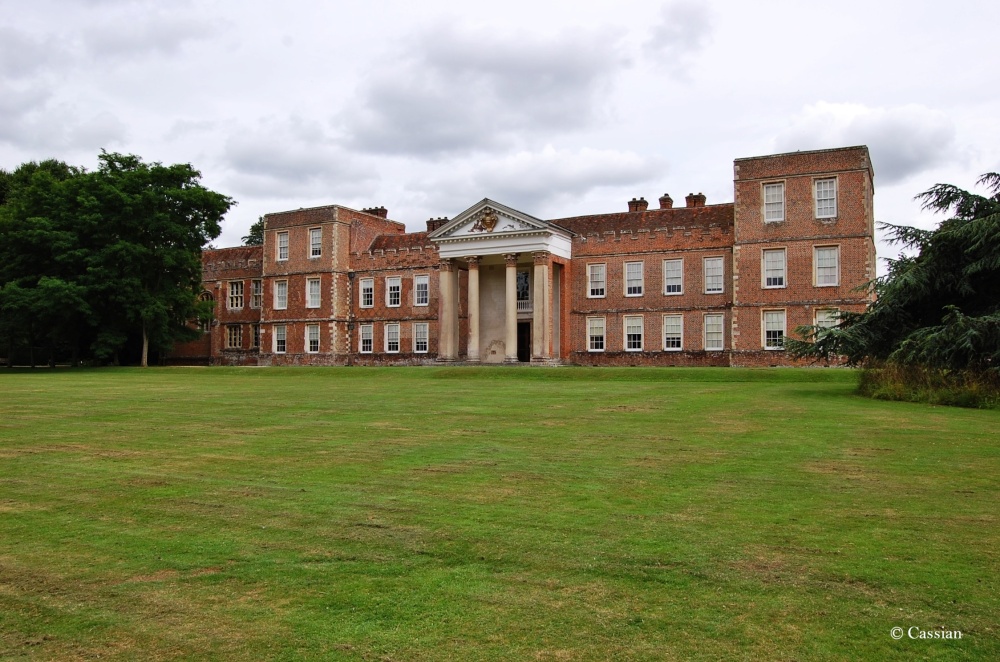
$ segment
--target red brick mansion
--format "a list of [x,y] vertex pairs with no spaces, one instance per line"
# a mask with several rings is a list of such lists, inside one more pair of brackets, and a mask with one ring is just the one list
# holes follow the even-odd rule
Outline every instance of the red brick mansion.
[[703,194],[689,194],[681,208],[666,194],[652,210],[644,198],[630,200],[627,211],[543,220],[486,198],[452,218],[429,219],[426,231],[407,233],[404,224],[388,219],[384,207],[358,211],[335,205],[265,215],[264,246],[211,250],[203,253],[204,298],[215,301],[215,319],[199,340],[175,348],[172,362],[248,365],[420,364],[437,362],[626,365],[768,366],[793,364],[784,351],[784,338],[802,324],[829,324],[838,310],[862,311],[871,300],[863,285],[874,277],[873,171],[866,146],[737,159],[734,164],[734,202],[708,205]]

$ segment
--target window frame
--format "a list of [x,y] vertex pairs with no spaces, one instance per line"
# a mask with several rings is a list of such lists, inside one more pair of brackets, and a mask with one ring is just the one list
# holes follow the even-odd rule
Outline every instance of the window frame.
[[[782,351],[785,349],[784,344],[784,338],[787,337],[787,313],[786,309],[761,309],[761,332],[762,336],[761,340],[763,349],[767,351]],[[781,341],[779,345],[769,346],[768,335],[769,330],[767,327],[769,314],[777,314],[781,313],[782,328],[780,329],[781,335]]]
[[[816,219],[830,219],[837,218],[839,211],[839,182],[837,177],[823,177],[813,179],[814,215]],[[820,213],[820,184],[832,183],[832,196],[823,200],[832,200],[832,213]]]
[[[606,298],[607,292],[607,263],[587,263],[587,298]],[[595,294],[595,289],[592,269],[599,268],[601,275],[601,285],[599,294]]]
[[[402,295],[402,276],[390,276],[385,279],[386,286],[385,295],[386,306],[392,308],[401,307]],[[395,298],[396,302],[392,304],[393,284],[398,288],[395,293]]]
[[[763,219],[765,223],[773,223],[784,222],[787,216],[786,201],[786,191],[785,180],[779,181],[762,182],[761,197],[762,206],[761,209]],[[776,204],[780,205],[780,217],[769,218],[768,204],[774,205]],[[780,189],[780,200],[768,202],[768,193],[771,188]]]
[[[813,283],[815,287],[837,287],[840,285],[841,273],[840,244],[834,245],[813,245]],[[822,250],[834,250],[836,275],[835,282],[831,283],[820,283],[820,277],[819,252]]]
[[[227,282],[227,310],[242,310],[244,306],[244,298],[245,286],[243,280],[233,280]],[[234,290],[234,286],[238,286],[238,294]]]
[[[412,341],[413,345],[413,352],[417,354],[425,354],[429,352],[429,323],[425,322],[415,322],[412,326],[413,337]],[[423,329],[424,339],[423,337],[424,348],[420,350],[418,343],[420,339],[420,329]]]
[[[725,261],[723,256],[709,256],[703,258],[703,294],[725,294]],[[710,261],[714,261],[718,260],[720,267],[720,272],[719,276],[720,284],[720,289],[716,290],[708,290],[709,281],[708,266]]]
[[[430,276],[426,274],[418,274],[413,277],[414,284],[413,289],[414,306],[429,306],[429,302],[430,298],[429,293],[429,286]],[[421,289],[423,290],[424,298],[425,300],[421,302],[419,294],[421,293]],[[420,288],[422,284],[424,288]]]
[[[309,258],[314,259],[322,257],[322,227],[315,227],[313,228],[309,228]],[[316,240],[318,236],[318,241]]]
[[[384,324],[384,352],[388,354],[396,354],[400,353],[401,339],[400,329],[401,325],[397,322],[393,322]],[[390,335],[393,328],[395,331],[395,349],[392,349],[390,345]]]
[[287,326],[284,324],[278,324],[273,326],[272,340],[273,352],[276,354],[283,354],[287,353]]
[[283,262],[289,260],[289,235],[288,231],[276,232],[276,261]]
[[[316,354],[320,352],[321,344],[321,332],[319,324],[306,324],[304,332],[304,348],[306,353],[311,354]],[[310,333],[313,329],[316,333],[315,342],[316,349],[312,349],[312,338],[310,337]]]
[[[289,281],[286,279],[274,280],[273,304],[274,310],[287,310],[288,304],[288,287]],[[284,302],[279,304],[279,294],[283,291]]]
[[262,308],[263,302],[263,279],[251,279],[251,294],[250,309],[258,309]]
[[[363,278],[359,279],[359,308],[374,308],[374,300],[375,278],[372,277],[368,278]],[[368,294],[369,303],[365,303],[366,298],[366,294]]]
[[[322,303],[322,279],[318,277],[306,278],[306,308],[311,309],[321,308]],[[316,297],[315,301],[313,301],[311,287],[314,282],[316,285]]]
[[[684,327],[684,318],[683,314],[670,313],[662,315],[662,341],[663,351],[670,352],[676,352],[683,351]],[[668,319],[677,319],[679,324],[679,333],[677,337],[678,346],[674,347],[672,346],[668,347],[667,340],[667,329]]]
[[243,338],[242,325],[238,324],[228,324],[226,327],[226,349],[243,349]]
[[[644,316],[640,315],[627,315],[623,317],[623,350],[626,352],[640,352],[644,351]],[[629,347],[630,342],[628,329],[629,327],[629,320],[639,320],[639,338],[638,347]]]
[[[644,261],[629,261],[623,263],[624,296],[629,297],[640,297],[644,295]],[[629,293],[630,287],[636,287],[629,284],[629,267],[637,264],[639,269],[638,280],[638,292]]]
[[[814,310],[813,321],[813,326],[824,328],[834,328],[839,322],[835,316],[841,311],[835,307],[831,307],[829,308],[817,308]],[[832,314],[834,318],[830,320],[831,324],[820,324],[820,314],[822,313]]]
[[[663,294],[666,296],[678,296],[684,294],[684,258],[670,258],[663,260]],[[679,283],[680,290],[676,291],[668,291],[668,284],[667,280],[668,276],[668,264],[672,264],[674,263],[678,263],[680,268]]]
[[260,349],[261,331],[261,326],[259,323],[251,324],[251,344],[250,349]]
[[[606,317],[587,317],[586,327],[588,352],[595,353],[602,353],[606,351],[607,344],[606,321]],[[592,322],[600,322],[600,348],[595,348],[593,343],[595,336],[592,332]]]
[[[725,351],[725,317],[724,313],[705,313],[703,316],[703,345],[704,351]],[[719,333],[720,337],[718,346],[710,346],[709,341],[709,318],[719,318]]]
[[[777,248],[762,249],[761,254],[761,287],[764,289],[784,289],[788,287],[787,249],[783,247]],[[768,274],[767,257],[768,253],[781,255],[781,284],[776,285],[768,283],[769,278]]]
[[[374,324],[359,324],[358,345],[358,350],[359,354],[373,354]],[[369,348],[365,349],[366,340]]]

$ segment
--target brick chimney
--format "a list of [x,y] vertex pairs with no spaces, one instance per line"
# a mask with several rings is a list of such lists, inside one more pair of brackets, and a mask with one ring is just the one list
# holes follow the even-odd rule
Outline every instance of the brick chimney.
[[430,233],[436,230],[442,226],[448,223],[449,219],[446,217],[442,217],[438,218],[431,218],[427,220],[427,232]]
[[659,198],[660,209],[669,209],[673,207],[673,200],[668,193],[666,193]]
[[706,203],[706,197],[703,193],[699,192],[698,194],[689,193],[685,198],[687,208],[688,207],[704,207]]
[[387,209],[383,206],[379,206],[381,207],[377,207],[362,209],[361,211],[365,213],[385,219],[387,219]]
[[643,212],[647,210],[648,206],[648,202],[642,197],[638,199],[634,198],[628,202],[628,206],[629,212]]

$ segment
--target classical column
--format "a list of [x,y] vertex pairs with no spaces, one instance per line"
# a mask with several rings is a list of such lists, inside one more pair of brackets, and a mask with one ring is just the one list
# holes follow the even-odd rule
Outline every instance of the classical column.
[[551,319],[549,311],[548,278],[550,255],[547,251],[533,253],[534,267],[533,300],[533,325],[532,358],[544,360],[550,358],[550,339],[549,324]]
[[518,253],[504,254],[506,266],[505,322],[506,326],[505,353],[505,362],[518,362],[517,351],[517,265]]
[[454,361],[457,357],[457,305],[454,274],[455,266],[451,259],[440,261],[439,276],[440,297],[438,357],[438,361]]
[[480,333],[479,276],[479,266],[480,260],[479,256],[470,256],[466,258],[468,265],[468,299],[469,331],[467,358],[468,362],[476,362],[480,361],[479,351]]

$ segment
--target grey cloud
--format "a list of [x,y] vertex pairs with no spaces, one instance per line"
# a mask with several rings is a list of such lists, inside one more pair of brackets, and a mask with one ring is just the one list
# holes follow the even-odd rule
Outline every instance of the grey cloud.
[[643,46],[643,53],[652,60],[665,67],[676,77],[685,80],[689,78],[687,71],[692,58],[709,43],[712,31],[712,20],[710,10],[704,3],[683,0],[665,5],[661,11],[661,21],[653,28],[649,39]]
[[626,151],[587,149],[569,150],[547,146],[538,152],[519,152],[486,162],[479,162],[466,168],[456,168],[461,174],[416,183],[411,187],[425,194],[423,206],[448,213],[483,197],[489,197],[529,213],[544,215],[562,206],[565,201],[580,198],[597,189],[637,184],[661,177],[667,167],[663,162]]
[[436,28],[411,39],[409,52],[376,72],[360,92],[360,103],[341,117],[348,143],[357,148],[384,153],[428,155],[507,146],[524,134],[572,130],[593,124],[604,104],[606,90],[615,72],[627,65],[611,34],[575,31],[548,40],[490,30],[459,32],[451,28]]
[[183,45],[187,42],[208,38],[218,30],[216,26],[192,16],[161,15],[145,16],[140,20],[129,21],[127,25],[122,21],[108,22],[98,26],[88,28],[83,33],[83,43],[87,52],[96,57],[115,57],[155,54],[173,55],[179,52]]
[[6,143],[35,152],[74,149],[92,151],[122,143],[128,135],[127,127],[121,119],[107,111],[91,115],[83,114],[74,105],[49,103],[50,95],[47,90],[35,87],[19,89],[0,85],[0,143]]
[[945,163],[955,155],[956,128],[953,122],[945,113],[918,105],[909,105],[890,108],[871,108],[856,104],[836,104],[821,102],[806,108],[775,141],[777,151],[826,148],[845,145],[868,144],[879,185],[887,185],[897,183],[911,176]]
[[317,123],[296,118],[284,120],[271,119],[263,121],[254,129],[234,131],[225,142],[223,157],[232,171],[230,186],[237,192],[250,197],[282,197],[291,195],[308,196],[316,195],[329,196],[366,187],[377,178],[375,171],[358,157],[345,152],[334,143]]
[[0,27],[0,78],[17,79],[32,76],[49,65],[66,60],[65,52],[52,37],[34,37],[23,32],[9,27]]

